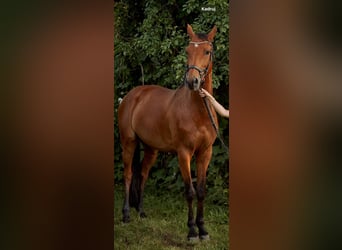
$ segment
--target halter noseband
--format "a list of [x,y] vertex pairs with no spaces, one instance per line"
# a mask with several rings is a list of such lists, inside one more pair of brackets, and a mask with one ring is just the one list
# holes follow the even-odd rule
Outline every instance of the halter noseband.
[[[190,69],[194,69],[198,71],[200,76],[201,81],[201,85],[204,81],[204,79],[208,72],[209,67],[211,62],[212,62],[213,56],[213,45],[212,43],[208,41],[194,42],[191,41],[190,44],[194,44],[195,47],[198,47],[198,45],[203,44],[209,44],[211,47],[212,48],[210,52],[210,57],[209,62],[206,68],[201,68],[195,65],[187,65],[186,70],[185,76],[187,74]],[[184,81],[185,79],[187,77],[184,77]]]

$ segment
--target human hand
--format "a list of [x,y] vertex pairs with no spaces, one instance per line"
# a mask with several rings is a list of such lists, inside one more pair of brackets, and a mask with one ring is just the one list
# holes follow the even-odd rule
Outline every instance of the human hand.
[[200,90],[199,88],[199,93],[201,97],[209,97],[210,95],[205,89],[201,88]]

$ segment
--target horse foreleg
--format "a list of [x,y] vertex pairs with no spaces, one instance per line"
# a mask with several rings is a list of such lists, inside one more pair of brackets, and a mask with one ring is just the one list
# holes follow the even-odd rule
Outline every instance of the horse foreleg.
[[181,173],[185,186],[185,195],[188,205],[188,220],[187,224],[189,228],[189,232],[187,236],[188,240],[194,240],[198,239],[198,235],[196,231],[195,224],[195,222],[193,212],[193,206],[192,206],[194,195],[195,197],[195,191],[192,183],[190,166],[191,154],[181,151],[179,152],[178,153],[178,159]]
[[144,151],[144,156],[142,164],[141,178],[141,187],[140,189],[141,191],[139,195],[140,196],[139,203],[139,214],[141,218],[147,217],[146,216],[146,215],[143,208],[143,195],[145,184],[149,174],[149,172],[157,157],[158,153],[158,151],[151,148],[146,145],[145,144]]
[[204,201],[206,189],[206,173],[209,163],[211,159],[212,151],[212,146],[205,151],[203,152],[199,152],[196,157],[197,175],[197,202],[198,200],[197,208],[196,223],[199,229],[199,235],[201,239],[209,239],[209,235],[207,231],[205,230],[204,225]]

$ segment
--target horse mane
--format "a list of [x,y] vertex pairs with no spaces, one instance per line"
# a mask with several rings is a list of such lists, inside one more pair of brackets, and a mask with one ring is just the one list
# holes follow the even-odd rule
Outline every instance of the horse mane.
[[200,39],[207,41],[208,41],[208,34],[204,33],[196,33],[196,36]]

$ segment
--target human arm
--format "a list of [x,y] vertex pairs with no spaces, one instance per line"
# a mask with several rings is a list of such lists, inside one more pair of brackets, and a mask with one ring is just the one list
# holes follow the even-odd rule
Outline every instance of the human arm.
[[230,118],[229,117],[229,110],[226,109],[218,102],[216,100],[212,95],[205,90],[206,89],[201,88],[199,92],[202,98],[203,97],[207,97],[212,104],[216,111],[220,115],[224,117]]

